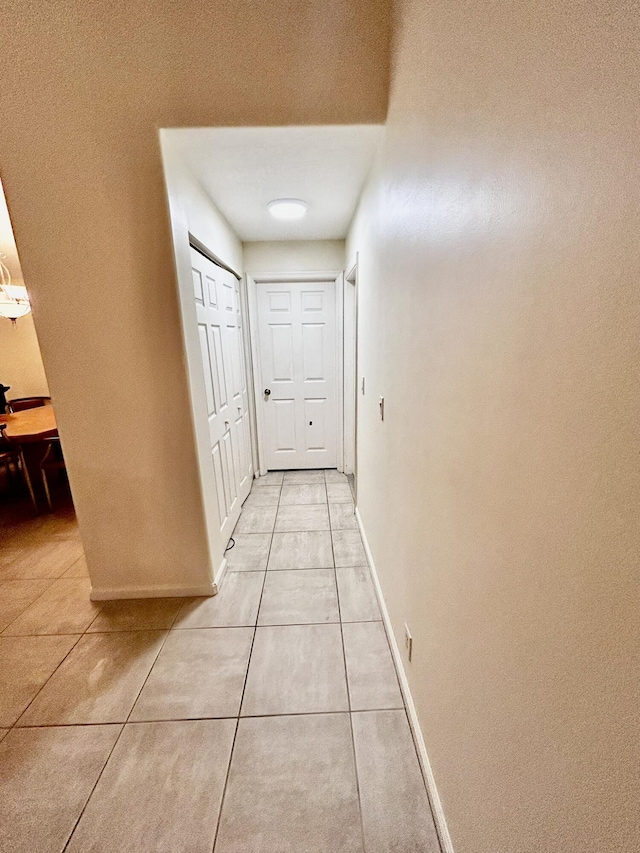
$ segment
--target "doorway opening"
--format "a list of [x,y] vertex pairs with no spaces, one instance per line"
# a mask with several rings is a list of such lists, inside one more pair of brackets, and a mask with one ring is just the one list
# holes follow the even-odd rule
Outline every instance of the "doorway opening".
[[82,595],[88,600],[89,582],[58,430],[55,408],[52,402],[28,295],[23,276],[3,188],[0,182],[0,596],[4,604],[0,611],[0,631],[12,631],[11,625],[58,577],[73,578]]
[[[253,478],[281,471],[333,470],[348,475],[355,495],[357,464],[356,441],[357,407],[357,268],[346,269],[347,234],[383,134],[383,126],[350,126],[163,129],[160,136],[172,232],[190,390],[215,591],[224,574],[229,538]],[[228,293],[234,296],[224,304],[220,299]]]
[[6,525],[13,518],[34,516],[46,511],[73,510],[55,416],[27,290],[23,277],[4,191],[0,182],[0,503],[3,521]]

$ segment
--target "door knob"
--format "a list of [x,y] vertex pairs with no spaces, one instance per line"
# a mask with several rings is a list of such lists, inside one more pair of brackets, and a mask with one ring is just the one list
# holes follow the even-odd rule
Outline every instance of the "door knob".
[[264,393],[267,397],[271,394],[271,390],[267,388],[267,389],[264,390]]

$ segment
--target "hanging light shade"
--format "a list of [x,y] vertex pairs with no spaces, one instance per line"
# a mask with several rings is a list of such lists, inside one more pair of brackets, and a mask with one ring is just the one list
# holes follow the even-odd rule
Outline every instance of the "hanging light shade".
[[9,270],[2,260],[0,260],[0,317],[10,319],[14,324],[17,319],[26,315],[31,311],[30,303],[26,287],[12,284],[11,275]]

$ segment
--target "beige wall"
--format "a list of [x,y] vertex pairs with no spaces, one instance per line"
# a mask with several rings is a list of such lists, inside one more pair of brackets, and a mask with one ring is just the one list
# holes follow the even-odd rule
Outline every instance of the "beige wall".
[[341,271],[344,267],[345,251],[345,242],[341,240],[326,240],[304,241],[293,241],[247,242],[243,244],[246,271],[250,273],[263,272]]
[[106,5],[95,0],[79,5],[57,0],[46,5],[8,0],[3,7],[0,165],[24,272],[38,303],[36,322],[51,391],[55,399],[70,478],[93,584],[135,594],[199,588],[210,570],[187,384],[158,135],[159,127],[234,125],[383,122],[387,97],[387,0],[343,0],[258,3],[229,0],[206,5],[190,0],[176,4],[156,0]]
[[[413,631],[413,659],[407,670],[456,853],[631,853],[640,849],[639,620],[638,584],[640,461],[638,452],[640,225],[639,115],[640,18],[631,5],[582,3],[429,3],[408,0],[397,5],[390,104],[385,148],[351,234],[348,256],[360,251],[360,368],[367,381],[359,422],[359,506],[401,647],[405,620]],[[385,422],[378,420],[378,396],[386,397]]]
[[30,314],[18,320],[14,326],[9,320],[0,318],[0,383],[10,386],[10,390],[6,393],[7,399],[29,396],[50,396],[32,316]]

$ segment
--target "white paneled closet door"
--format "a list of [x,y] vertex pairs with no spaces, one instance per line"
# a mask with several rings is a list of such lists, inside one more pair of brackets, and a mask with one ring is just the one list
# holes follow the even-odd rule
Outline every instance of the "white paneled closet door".
[[253,472],[251,455],[248,407],[248,394],[240,300],[240,285],[233,274],[215,264],[192,247],[191,252],[193,284],[201,355],[204,377],[204,393],[206,401],[212,464],[215,478],[219,518],[215,519],[224,538],[230,537],[239,516],[242,503],[249,494]]
[[263,441],[266,467],[270,469],[333,468],[337,463],[336,299],[335,281],[321,282],[293,282],[257,283],[258,333],[262,399],[256,402],[262,407],[264,429]]

